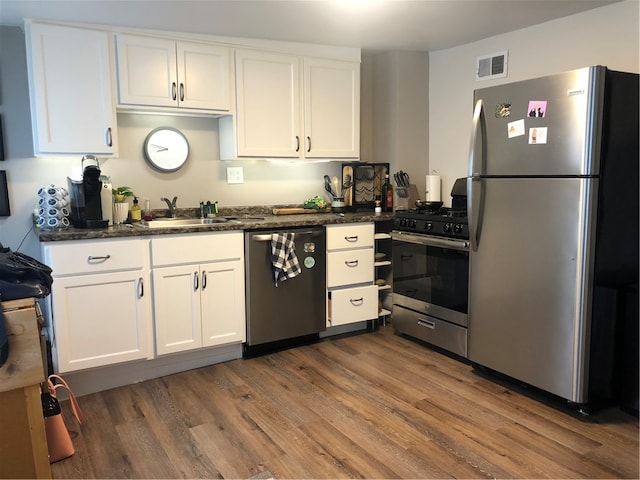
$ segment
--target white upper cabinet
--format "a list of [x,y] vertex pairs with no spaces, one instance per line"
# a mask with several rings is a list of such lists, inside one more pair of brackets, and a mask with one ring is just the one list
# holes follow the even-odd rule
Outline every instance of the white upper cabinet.
[[359,63],[319,59],[249,50],[236,50],[236,151],[238,157],[272,157],[312,159],[329,158],[359,158]]
[[304,59],[304,106],[305,158],[359,158],[360,107],[360,73],[359,64],[348,62],[317,59]]
[[229,54],[229,48],[202,43],[185,42],[152,37],[118,34],[116,38],[118,74],[118,102],[120,106],[174,107],[229,113],[231,109]]
[[105,32],[72,27],[34,23],[27,23],[26,43],[27,41],[28,70],[35,155],[50,154],[83,154],[112,155],[116,153],[116,116],[112,93],[111,59],[109,45],[109,34]]

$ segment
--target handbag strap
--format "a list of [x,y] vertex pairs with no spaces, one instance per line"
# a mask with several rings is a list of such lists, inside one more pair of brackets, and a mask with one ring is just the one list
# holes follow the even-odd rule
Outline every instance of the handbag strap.
[[[75,396],[66,382],[63,378],[58,375],[50,375],[48,378],[48,390],[52,396],[56,397],[56,391],[58,388],[62,388],[67,391],[69,397],[72,410],[80,425],[86,420],[82,412]],[[53,384],[53,379],[54,379],[60,383]]]

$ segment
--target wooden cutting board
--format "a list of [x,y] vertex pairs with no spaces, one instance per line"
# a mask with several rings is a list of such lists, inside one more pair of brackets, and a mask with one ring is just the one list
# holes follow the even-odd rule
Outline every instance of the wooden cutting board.
[[301,207],[299,208],[273,208],[272,211],[274,215],[302,214],[307,214],[328,213],[331,211],[330,208],[320,210],[312,209],[306,209]]

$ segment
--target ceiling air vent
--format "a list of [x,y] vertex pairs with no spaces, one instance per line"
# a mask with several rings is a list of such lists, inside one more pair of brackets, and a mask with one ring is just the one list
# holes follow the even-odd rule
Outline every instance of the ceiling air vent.
[[504,51],[480,57],[477,58],[476,80],[485,80],[506,77],[507,75],[507,63],[508,51]]

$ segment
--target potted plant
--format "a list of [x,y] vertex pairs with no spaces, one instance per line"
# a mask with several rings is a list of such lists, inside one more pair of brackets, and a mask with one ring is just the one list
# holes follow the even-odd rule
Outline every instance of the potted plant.
[[124,186],[120,186],[112,190],[114,200],[113,217],[114,224],[118,225],[124,223],[128,217],[129,205],[125,198],[130,197],[135,197],[134,193],[130,187]]
[[126,197],[135,197],[134,193],[130,187],[126,186],[121,186],[112,190],[113,195],[115,203],[121,203],[125,202]]

